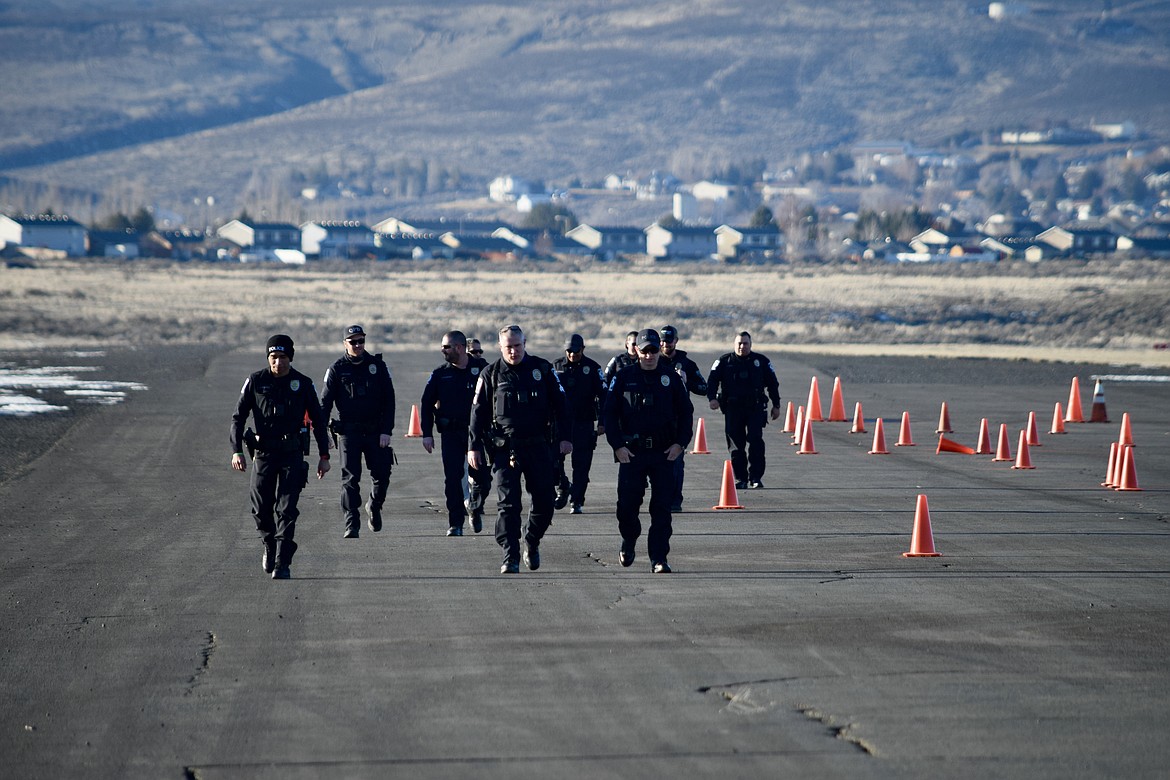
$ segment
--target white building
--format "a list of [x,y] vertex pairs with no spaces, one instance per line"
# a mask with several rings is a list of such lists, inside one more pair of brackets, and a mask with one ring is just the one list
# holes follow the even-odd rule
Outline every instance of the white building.
[[495,202],[515,202],[520,196],[530,194],[533,189],[531,184],[522,178],[510,176],[504,176],[495,178],[489,185],[489,198]]
[[68,256],[77,257],[85,256],[87,249],[87,231],[85,227],[65,215],[24,215],[13,217],[0,214],[0,245],[13,244],[25,247],[47,249],[65,252]]

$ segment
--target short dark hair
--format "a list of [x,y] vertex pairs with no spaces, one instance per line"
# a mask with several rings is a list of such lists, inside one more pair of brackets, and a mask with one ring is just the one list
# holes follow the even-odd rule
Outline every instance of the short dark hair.
[[746,331],[742,331],[737,334],[737,338],[745,337],[749,340],[753,339],[752,338],[750,333]]
[[449,344],[467,346],[467,340],[465,334],[458,330],[453,330],[446,333],[443,337]]

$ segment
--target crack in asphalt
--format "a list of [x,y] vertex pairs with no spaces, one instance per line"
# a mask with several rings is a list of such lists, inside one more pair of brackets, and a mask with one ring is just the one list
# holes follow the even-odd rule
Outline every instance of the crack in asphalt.
[[213,632],[207,632],[205,642],[199,653],[200,662],[195,671],[187,681],[187,686],[183,695],[187,696],[191,695],[199,684],[204,674],[208,671],[211,659],[217,647],[217,638]]
[[796,711],[808,718],[823,724],[834,738],[844,741],[854,746],[859,750],[870,756],[877,757],[877,752],[874,746],[863,739],[852,734],[851,729],[856,725],[848,722],[842,725],[837,725],[834,715],[823,713],[811,707],[799,707]]

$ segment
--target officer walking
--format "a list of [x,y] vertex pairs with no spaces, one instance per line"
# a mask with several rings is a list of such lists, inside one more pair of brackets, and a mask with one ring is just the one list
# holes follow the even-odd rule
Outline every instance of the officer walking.
[[[683,380],[690,393],[705,397],[707,392],[707,382],[697,364],[688,355],[686,351],[678,349],[678,330],[673,326],[669,325],[662,328],[660,332],[661,342],[661,361],[669,364]],[[673,512],[681,511],[683,499],[683,487],[685,472],[685,447],[684,451],[674,463],[676,490],[671,508]]]
[[340,419],[329,424],[340,438],[339,445],[342,469],[342,485],[341,506],[344,524],[344,539],[359,538],[360,524],[362,462],[363,456],[372,480],[372,490],[367,504],[369,529],[377,533],[382,527],[381,511],[387,494],[393,459],[392,439],[395,410],[395,390],[389,371],[380,354],[372,355],[365,350],[366,335],[361,325],[350,325],[343,333],[344,354],[325,373],[322,404],[327,418],[335,406]]
[[604,419],[606,436],[618,463],[618,494],[616,514],[622,541],[618,560],[624,568],[632,565],[635,557],[635,545],[641,533],[639,513],[648,481],[650,486],[650,527],[647,536],[647,549],[653,573],[671,573],[667,559],[672,528],[671,503],[675,494],[674,463],[681,455],[692,435],[693,406],[684,383],[672,368],[660,362],[660,334],[652,328],[637,332],[638,364],[620,370],[607,390]]
[[528,570],[536,570],[540,567],[539,545],[552,520],[555,486],[555,451],[551,442],[559,441],[559,454],[566,455],[572,453],[572,445],[563,432],[568,430],[567,410],[564,393],[549,362],[525,352],[525,335],[518,325],[510,325],[499,330],[499,346],[502,356],[481,373],[472,404],[467,460],[471,469],[479,469],[490,463],[497,486],[498,512],[495,535],[504,552],[501,574],[518,573],[520,557],[522,493],[521,476],[531,497],[531,507],[524,532],[523,557]]
[[604,425],[595,430],[603,404],[605,392],[600,364],[584,355],[585,345],[580,334],[574,334],[565,342],[565,356],[557,359],[552,365],[567,398],[571,430],[568,437],[573,447],[571,458],[572,479],[570,483],[565,470],[565,455],[559,458],[557,478],[558,484],[555,508],[562,509],[572,498],[571,514],[581,514],[594,452],[598,437],[604,434]]
[[707,395],[711,410],[722,410],[725,421],[725,434],[737,488],[763,488],[762,477],[765,470],[765,445],[762,433],[767,421],[767,403],[771,400],[771,420],[777,420],[780,414],[778,380],[771,362],[766,356],[752,351],[752,338],[745,330],[737,335],[733,352],[726,353],[715,361],[708,377]]
[[446,505],[448,513],[448,536],[462,536],[465,514],[469,513],[473,532],[481,533],[484,501],[491,484],[491,474],[487,468],[471,469],[467,461],[468,435],[472,399],[479,376],[487,364],[483,358],[468,356],[466,335],[456,329],[444,334],[441,345],[444,363],[433,370],[423,390],[421,402],[421,418],[422,444],[427,453],[433,452],[435,441],[433,431],[437,427],[441,440]]
[[[298,545],[294,542],[299,496],[308,479],[308,465],[304,459],[309,451],[309,422],[319,450],[318,479],[330,470],[325,416],[320,405],[311,379],[290,367],[295,352],[293,340],[287,335],[277,334],[266,342],[267,367],[250,375],[243,385],[231,425],[232,469],[246,471],[244,448],[248,446],[253,457],[250,500],[252,514],[263,545],[262,569],[274,579],[290,579],[290,565]],[[244,430],[250,414],[257,431]]]
[[603,384],[608,387],[613,378],[620,369],[638,363],[638,356],[635,343],[639,331],[631,331],[626,334],[625,345],[625,351],[614,356],[607,364],[603,372]]

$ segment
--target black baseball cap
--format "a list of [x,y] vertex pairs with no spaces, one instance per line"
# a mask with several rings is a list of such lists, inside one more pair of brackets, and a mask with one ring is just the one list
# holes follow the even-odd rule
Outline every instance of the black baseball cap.
[[578,334],[572,334],[566,341],[564,345],[564,350],[567,352],[580,352],[584,350],[585,345],[582,336]]
[[661,328],[660,334],[663,341],[677,341],[678,337],[678,332],[676,328],[670,324]]
[[346,328],[343,337],[343,339],[347,340],[355,336],[360,336],[364,338],[366,334],[362,326],[360,325],[351,325]]
[[659,348],[661,343],[659,333],[653,329],[644,329],[638,332],[635,343],[635,347],[639,350],[649,347]]

